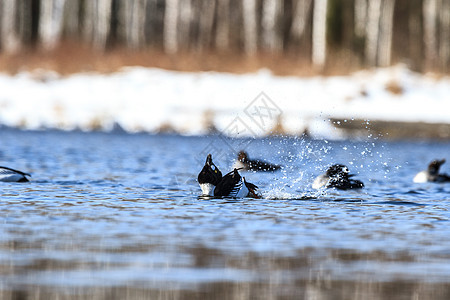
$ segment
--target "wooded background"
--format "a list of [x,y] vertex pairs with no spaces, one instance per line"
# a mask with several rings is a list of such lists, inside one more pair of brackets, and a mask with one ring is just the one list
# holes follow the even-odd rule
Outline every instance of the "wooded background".
[[362,66],[388,66],[402,61],[415,70],[448,72],[450,57],[450,0],[146,0],[0,0],[0,50],[3,55],[16,54],[24,50],[37,49],[50,52],[66,40],[89,45],[96,50],[107,51],[120,47],[138,51],[158,49],[169,55],[175,56],[179,53],[221,53],[251,56],[262,54],[267,55],[288,55],[293,59],[300,58],[305,59],[317,69],[322,69],[339,57],[336,53],[348,55]]

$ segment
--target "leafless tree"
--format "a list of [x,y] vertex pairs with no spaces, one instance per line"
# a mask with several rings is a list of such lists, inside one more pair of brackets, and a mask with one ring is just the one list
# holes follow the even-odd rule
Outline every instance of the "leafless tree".
[[40,47],[47,50],[53,49],[63,40],[81,40],[97,49],[122,45],[132,49],[159,48],[168,53],[215,51],[222,53],[246,54],[252,56],[261,53],[280,53],[286,50],[308,59],[321,71],[330,59],[327,52],[338,51],[351,55],[358,60],[363,59],[368,66],[390,66],[393,55],[408,61],[413,68],[449,71],[450,57],[450,0],[352,0],[348,1],[330,0],[19,0],[0,0],[0,53],[15,53],[26,47]]
[[395,3],[395,0],[384,0],[383,3],[382,10],[381,14],[380,35],[378,46],[378,65],[385,67],[391,65],[391,51],[392,45],[393,23],[393,19]]
[[271,52],[280,52],[283,46],[282,43],[282,34],[277,31],[277,23],[280,18],[280,12],[282,8],[282,1],[264,0],[262,8],[262,45],[264,50]]
[[20,47],[20,40],[16,28],[15,24],[16,20],[17,4],[17,0],[3,0],[0,2],[1,8],[1,49],[6,53],[13,53],[18,51]]
[[230,0],[218,0],[217,7],[217,30],[215,43],[218,50],[223,52],[229,49],[230,43],[229,34],[230,36],[230,23],[229,25],[230,19]]
[[177,26],[178,20],[179,0],[165,0],[166,3],[164,19],[164,49],[169,53],[177,53],[178,49]]
[[427,66],[430,68],[434,68],[436,64],[437,56],[437,47],[436,28],[437,4],[437,0],[423,0],[423,7],[424,29],[425,56]]
[[360,37],[362,37],[366,34],[365,30],[367,23],[367,13],[368,7],[367,0],[355,0],[355,7],[354,11],[355,19],[355,34]]
[[17,2],[17,18],[16,22],[18,27],[17,30],[18,35],[22,44],[29,44],[32,37],[32,0],[23,0]]
[[96,23],[95,30],[93,36],[93,45],[99,49],[105,49],[108,36],[110,28],[111,18],[112,0],[98,0],[96,4],[96,9],[95,13],[96,17]]
[[444,72],[449,71],[450,55],[450,1],[446,0],[441,0],[441,7],[439,11],[440,34],[439,49],[439,64]]
[[208,1],[201,1],[201,14],[199,17],[199,35],[197,47],[198,50],[205,49],[210,49],[211,43],[213,36],[213,27],[215,15],[216,0],[210,0]]
[[381,12],[381,6],[382,0],[369,0],[366,33],[365,55],[366,61],[370,66],[375,66],[377,59],[378,42],[379,36],[379,27]]
[[63,19],[64,17],[63,24],[64,22],[63,29],[64,33],[68,35],[68,36],[75,37],[79,34],[80,22],[79,16],[80,14],[80,1],[78,0],[68,0],[70,1],[66,1],[64,13]]
[[125,3],[125,22],[126,40],[127,44],[130,48],[135,49],[142,48],[145,43],[145,17],[147,0],[126,0]]
[[291,31],[291,37],[298,40],[302,37],[304,33],[306,28],[306,24],[308,23],[308,17],[310,14],[310,9],[312,2],[312,0],[298,0],[294,1],[294,12]]
[[178,34],[178,44],[185,49],[188,50],[190,45],[192,36],[191,35],[191,31],[193,15],[193,0],[181,0],[179,4],[178,20],[177,24],[178,24],[177,30]]
[[244,46],[245,52],[249,55],[256,53],[257,49],[257,30],[256,7],[256,0],[244,0],[242,4],[243,4],[243,8],[244,42]]
[[313,24],[312,49],[312,59],[313,65],[321,69],[324,67],[326,59],[326,30],[327,0],[314,0]]
[[41,43],[43,48],[48,49],[52,49],[56,46],[59,41],[61,35],[63,22],[63,14],[64,10],[65,0],[42,0],[40,10],[39,37]]

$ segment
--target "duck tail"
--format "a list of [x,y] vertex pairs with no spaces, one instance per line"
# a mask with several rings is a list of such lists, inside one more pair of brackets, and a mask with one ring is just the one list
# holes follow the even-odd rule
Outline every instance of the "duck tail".
[[245,180],[245,178],[242,179],[244,179],[244,183],[248,189],[249,190],[249,194],[248,196],[250,197],[259,199],[263,197],[257,192],[258,188],[255,184],[250,183]]

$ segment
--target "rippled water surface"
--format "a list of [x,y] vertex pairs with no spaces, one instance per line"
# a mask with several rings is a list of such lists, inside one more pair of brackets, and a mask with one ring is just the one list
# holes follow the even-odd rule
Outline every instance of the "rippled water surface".
[[[158,136],[144,134],[60,132],[30,132],[0,130],[0,164],[32,173],[31,183],[0,183],[0,299],[48,299],[62,297],[81,299],[190,298],[238,298],[378,299],[397,298],[449,299],[450,295],[450,184],[413,184],[411,178],[434,158],[450,158],[450,142],[382,142],[375,139],[360,142],[272,138],[257,140],[228,140],[219,136],[205,137]],[[251,156],[284,165],[284,170],[273,173],[243,173],[247,180],[259,186],[264,199],[201,199],[196,177],[208,152],[212,153],[216,163],[224,174],[230,170],[234,156],[233,151],[245,148]],[[332,163],[344,163],[367,187],[360,191],[315,191],[311,189],[312,180]],[[441,169],[450,173],[450,162]]]

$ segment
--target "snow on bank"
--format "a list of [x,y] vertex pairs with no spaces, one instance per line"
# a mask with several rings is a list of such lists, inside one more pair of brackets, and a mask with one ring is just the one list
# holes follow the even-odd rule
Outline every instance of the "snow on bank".
[[266,135],[275,128],[277,121],[282,125],[275,129],[288,134],[301,134],[307,127],[313,135],[334,136],[338,133],[327,120],[331,118],[346,119],[359,119],[439,123],[450,123],[450,78],[416,74],[402,66],[364,71],[347,76],[299,78],[295,77],[278,77],[265,70],[253,74],[239,75],[212,72],[188,73],[133,67],[111,74],[82,73],[64,77],[50,72],[40,71],[20,73],[14,76],[0,74],[0,125],[30,129],[56,128],[66,130],[78,129],[87,130],[110,130],[117,124],[128,132],[146,131],[150,132],[173,131],[184,134],[204,134],[213,128],[229,134],[256,135]]

